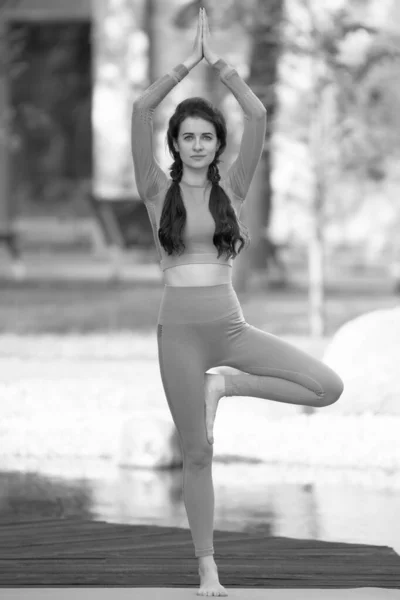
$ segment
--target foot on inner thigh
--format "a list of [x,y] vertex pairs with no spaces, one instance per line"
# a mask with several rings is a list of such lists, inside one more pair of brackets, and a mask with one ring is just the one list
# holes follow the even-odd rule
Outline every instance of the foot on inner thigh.
[[205,382],[204,386],[205,390],[205,403],[206,423],[207,437],[210,444],[213,444],[214,440],[213,435],[213,430],[219,399],[224,395],[225,389],[225,380],[223,375],[205,373]]
[[205,596],[228,596],[228,593],[224,587],[219,583],[218,570],[212,555],[203,558],[199,560],[199,565],[200,587],[196,595]]

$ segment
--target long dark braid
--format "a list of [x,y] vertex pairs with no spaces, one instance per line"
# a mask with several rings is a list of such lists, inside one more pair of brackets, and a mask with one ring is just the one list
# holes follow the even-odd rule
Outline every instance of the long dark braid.
[[220,161],[214,159],[214,161],[209,165],[208,174],[208,178],[212,183],[214,185],[218,185],[219,187],[219,182],[221,179],[221,177],[219,173],[218,162]]
[[171,174],[171,178],[173,182],[178,184],[181,181],[183,173],[183,164],[180,156],[178,152],[170,170]]

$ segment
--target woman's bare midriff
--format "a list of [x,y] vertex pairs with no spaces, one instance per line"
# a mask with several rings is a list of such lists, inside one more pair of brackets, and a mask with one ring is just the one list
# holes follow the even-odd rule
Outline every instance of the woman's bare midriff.
[[208,286],[219,285],[225,283],[231,283],[232,279],[232,267],[228,265],[208,264],[188,264],[169,268],[164,271],[164,285],[180,287],[187,286]]

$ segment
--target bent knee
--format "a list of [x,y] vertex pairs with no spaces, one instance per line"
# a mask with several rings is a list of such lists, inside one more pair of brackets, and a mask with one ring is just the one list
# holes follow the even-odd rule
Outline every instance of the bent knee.
[[324,388],[324,392],[321,396],[321,406],[323,407],[331,405],[335,403],[339,399],[342,394],[344,390],[344,384],[342,379],[335,373],[335,375]]

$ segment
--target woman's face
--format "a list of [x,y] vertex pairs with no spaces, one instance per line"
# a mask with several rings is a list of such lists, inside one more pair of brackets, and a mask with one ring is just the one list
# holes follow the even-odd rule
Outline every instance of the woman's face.
[[[216,133],[214,125],[208,121],[198,117],[187,117],[181,124],[177,141],[174,141],[174,147],[180,154],[181,159],[184,165],[193,170],[208,170],[209,163],[211,164],[220,145]],[[194,158],[196,156],[202,158]]]

